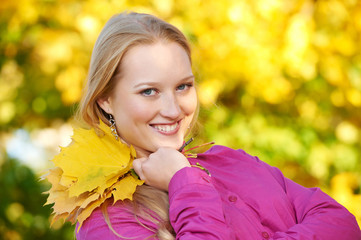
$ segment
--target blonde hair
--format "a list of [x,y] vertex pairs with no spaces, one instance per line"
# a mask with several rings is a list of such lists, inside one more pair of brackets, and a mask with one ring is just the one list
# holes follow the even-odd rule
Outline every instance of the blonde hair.
[[[191,50],[186,38],[181,31],[172,25],[162,20],[151,15],[131,12],[129,13],[122,13],[114,16],[106,23],[95,44],[91,59],[88,77],[83,97],[80,103],[77,115],[78,119],[92,127],[99,130],[99,119],[106,123],[108,122],[104,112],[97,103],[100,98],[110,96],[116,84],[116,79],[115,77],[118,73],[122,59],[128,50],[135,46],[143,44],[153,44],[159,41],[177,42],[185,50],[191,62]],[[167,193],[158,189],[144,185],[137,188],[133,201],[127,204],[132,208],[135,218],[140,217],[156,223],[158,228],[154,235],[161,239],[174,239],[174,232],[169,222],[169,202]],[[117,236],[122,237],[113,230],[106,209],[106,204],[103,207],[103,214],[110,228]],[[147,209],[157,215],[154,217]],[[197,113],[194,118],[195,121]],[[141,226],[142,224],[138,221]]]

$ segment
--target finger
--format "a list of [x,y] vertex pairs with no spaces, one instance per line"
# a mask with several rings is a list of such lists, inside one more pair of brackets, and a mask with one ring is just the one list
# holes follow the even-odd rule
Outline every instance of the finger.
[[136,160],[141,162],[141,163],[145,162],[148,158],[144,157],[138,157],[140,158],[136,158],[134,161]]
[[140,179],[145,180],[145,178],[144,174],[142,170],[142,165],[144,161],[143,159],[135,159],[133,162],[133,168],[134,170],[140,178]]

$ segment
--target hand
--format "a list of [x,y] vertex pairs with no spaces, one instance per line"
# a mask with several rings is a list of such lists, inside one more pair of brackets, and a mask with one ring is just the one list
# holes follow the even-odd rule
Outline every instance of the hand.
[[178,151],[174,149],[170,148],[159,148],[157,151],[151,154],[147,157],[140,158],[133,160],[133,167],[135,171],[141,179],[145,181],[145,183],[149,185],[157,188],[163,190],[168,191],[168,186],[171,179],[176,172],[181,169],[185,167],[190,167],[190,164],[184,155]]

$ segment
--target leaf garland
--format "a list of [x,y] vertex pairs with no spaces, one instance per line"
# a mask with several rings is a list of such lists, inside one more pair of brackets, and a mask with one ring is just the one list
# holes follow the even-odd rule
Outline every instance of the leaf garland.
[[144,181],[138,179],[131,171],[132,163],[136,155],[134,148],[118,141],[113,136],[109,127],[100,120],[100,129],[105,133],[99,136],[94,129],[85,129],[79,128],[74,130],[73,141],[69,146],[62,148],[60,154],[54,157],[53,161],[56,167],[49,170],[45,177],[52,185],[51,189],[45,193],[49,194],[46,204],[53,204],[53,212],[54,216],[51,224],[60,219],[74,223],[79,222],[78,231],[86,219],[91,215],[92,211],[101,205],[106,200],[113,197],[113,204],[119,200],[131,199],[138,185],[142,185]]

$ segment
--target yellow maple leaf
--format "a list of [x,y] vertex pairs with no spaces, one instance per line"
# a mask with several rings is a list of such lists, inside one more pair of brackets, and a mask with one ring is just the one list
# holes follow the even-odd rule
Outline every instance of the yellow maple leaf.
[[51,169],[49,169],[49,173],[41,177],[44,178],[46,178],[52,185],[51,189],[48,191],[63,191],[67,189],[65,186],[59,184],[60,181],[62,177],[63,172],[60,167],[59,169],[57,166],[57,168]]
[[126,175],[122,180],[117,182],[112,186],[113,192],[112,192],[114,200],[114,203],[119,200],[130,199],[131,201],[133,196],[132,193],[134,193],[137,186],[142,184],[144,182],[143,181],[136,179],[131,175]]
[[93,211],[94,210],[107,200],[112,194],[111,195],[111,191],[110,191],[104,195],[100,197],[94,201],[90,202],[86,208],[82,209],[81,208],[79,212],[78,210],[77,220],[79,223],[79,225],[77,230],[78,232],[80,228],[85,220],[90,216]]
[[94,129],[78,129],[74,130],[73,140],[72,144],[67,147],[62,149],[60,154],[56,156],[53,160],[56,166],[60,167],[63,171],[63,176],[77,178],[69,188],[69,197],[77,196],[84,192],[89,191],[89,192],[106,183],[108,176],[112,176],[117,175],[121,176],[130,170],[131,162],[133,159],[132,153],[130,147],[118,141],[115,141],[113,135],[111,135],[109,127],[100,121],[100,128],[105,132],[104,136],[99,137]]
[[102,195],[103,193],[104,195],[104,191],[109,188],[119,180],[120,176],[121,175],[116,175],[112,177],[110,176],[109,176],[106,182],[107,183],[103,185],[98,187],[96,190],[96,192]]
[[46,204],[50,204],[54,203],[53,208],[54,215],[52,223],[59,219],[63,219],[72,223],[79,222],[79,229],[87,218],[91,215],[92,211],[112,197],[114,202],[126,199],[131,199],[138,185],[145,183],[129,173],[133,161],[136,155],[134,148],[116,140],[107,125],[100,121],[100,128],[105,133],[99,136],[94,129],[89,130],[83,129],[75,129],[73,137],[73,142],[67,147],[61,149],[61,153],[52,159],[57,167],[49,170],[49,173],[44,177],[52,184]]

